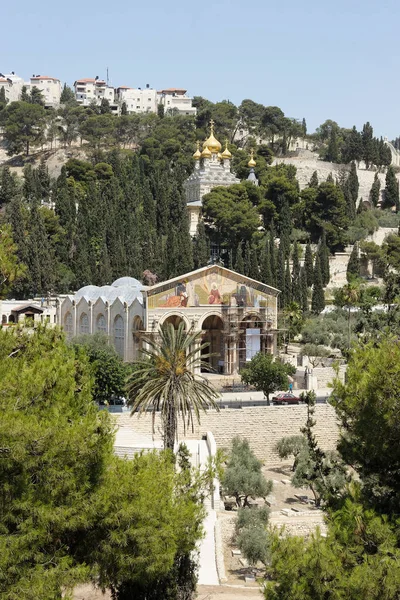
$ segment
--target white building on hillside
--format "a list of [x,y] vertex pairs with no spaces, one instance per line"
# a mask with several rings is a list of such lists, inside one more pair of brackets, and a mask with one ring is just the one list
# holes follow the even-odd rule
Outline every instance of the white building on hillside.
[[188,97],[185,89],[175,88],[169,88],[157,92],[158,104],[162,104],[166,114],[169,110],[184,115],[196,115],[196,109],[192,105],[192,98]]
[[98,78],[84,78],[75,81],[74,83],[75,97],[78,103],[84,106],[88,106],[92,104],[100,105],[102,100],[106,98],[110,104],[112,112],[117,113],[119,112],[117,104],[115,102],[115,96],[114,87],[108,86],[105,81]]
[[125,102],[128,114],[137,113],[146,113],[148,112],[157,113],[157,92],[147,84],[145,89],[137,88],[133,88],[126,86],[121,86],[116,89],[116,99],[120,109]]
[[40,323],[47,323],[52,326],[56,325],[59,319],[58,314],[60,307],[60,302],[61,298],[49,297],[49,298],[22,300],[0,300],[0,320],[2,328],[19,324],[30,326]]
[[27,91],[29,91],[34,87],[38,88],[42,94],[45,103],[45,107],[51,108],[55,108],[59,107],[62,89],[60,80],[56,78],[48,76],[42,75],[33,75],[30,79],[30,84],[25,84],[27,88]]
[[5,96],[8,102],[18,101],[20,98],[23,86],[26,85],[23,79],[15,74],[13,71],[9,74],[0,73],[0,89],[5,89]]

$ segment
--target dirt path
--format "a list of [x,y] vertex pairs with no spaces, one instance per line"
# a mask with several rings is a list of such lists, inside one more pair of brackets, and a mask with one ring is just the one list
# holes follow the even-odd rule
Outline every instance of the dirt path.
[[255,600],[263,598],[259,588],[236,587],[223,585],[221,586],[198,586],[198,593],[197,600]]

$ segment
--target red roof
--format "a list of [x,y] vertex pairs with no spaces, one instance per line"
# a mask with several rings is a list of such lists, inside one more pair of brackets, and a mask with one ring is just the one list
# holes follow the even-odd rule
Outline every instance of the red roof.
[[76,80],[75,84],[76,83],[78,84],[83,83],[94,83],[96,80],[93,78],[84,78],[82,79]]
[[31,80],[37,80],[44,79],[56,81],[59,81],[59,79],[50,76],[36,75],[38,76],[33,76],[32,75]]
[[187,90],[186,89],[178,88],[167,88],[169,89],[164,89],[158,92],[159,93],[180,93],[185,94]]
[[8,82],[9,83],[8,79],[6,78],[4,78],[0,77],[0,82]]
[[133,89],[128,86],[120,86],[116,89]]

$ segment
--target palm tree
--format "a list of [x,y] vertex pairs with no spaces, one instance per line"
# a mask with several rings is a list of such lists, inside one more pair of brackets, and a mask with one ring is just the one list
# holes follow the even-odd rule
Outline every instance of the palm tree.
[[[127,390],[132,413],[136,411],[141,413],[150,409],[153,414],[153,424],[156,411],[161,411],[164,443],[164,447],[173,450],[178,428],[178,417],[181,415],[185,433],[187,426],[191,425],[193,432],[194,418],[200,422],[200,412],[212,407],[218,410],[215,400],[219,395],[203,376],[195,374],[193,370],[206,365],[201,358],[202,350],[208,347],[207,343],[201,345],[201,332],[192,332],[186,333],[183,322],[175,329],[171,323],[161,327],[159,334],[159,340],[144,338],[144,349],[140,360],[135,363],[133,372],[128,381]],[[203,358],[210,356],[203,354]]]

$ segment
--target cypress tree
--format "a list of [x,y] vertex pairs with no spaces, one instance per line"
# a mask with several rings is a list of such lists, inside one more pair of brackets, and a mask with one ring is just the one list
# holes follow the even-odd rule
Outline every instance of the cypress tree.
[[385,186],[382,207],[385,208],[395,207],[397,212],[399,209],[399,183],[394,170],[393,166],[389,166],[387,170],[385,182]]
[[236,257],[235,262],[234,269],[237,273],[244,274],[244,264],[242,251],[242,247],[241,243],[239,243],[236,252]]
[[302,312],[308,312],[308,292],[307,283],[306,272],[304,267],[301,268],[300,277],[301,301]]
[[326,242],[326,234],[324,229],[322,235],[318,249],[318,253],[320,260],[321,272],[323,284],[324,286],[328,285],[330,278],[329,255],[329,251]]
[[380,199],[380,191],[381,185],[379,177],[377,171],[375,174],[374,181],[371,187],[370,193],[369,194],[369,198],[373,206],[376,207]]
[[260,271],[257,258],[257,251],[255,247],[254,246],[251,250],[250,267],[249,276],[257,281],[260,279]]
[[298,244],[296,241],[293,246],[292,261],[292,296],[294,301],[301,305],[301,298],[300,275],[299,248]]
[[287,289],[285,283],[285,261],[284,250],[280,244],[278,252],[277,271],[277,286],[281,293],[278,298],[279,308],[283,308],[287,303],[287,299],[286,295]]
[[313,275],[314,271],[313,264],[313,260],[311,246],[310,242],[308,242],[306,247],[305,254],[304,267],[306,279],[307,287],[310,288],[313,284],[313,280],[314,276]]
[[228,253],[228,269],[233,270],[234,270],[233,265],[233,253],[231,248]]
[[247,241],[245,245],[244,262],[244,275],[249,276],[250,276],[251,264],[251,249],[249,241]]
[[270,263],[272,282],[272,284],[275,288],[277,284],[277,250],[275,244],[275,239],[273,230],[271,230],[269,236],[269,251]]
[[358,247],[357,243],[355,243],[352,250],[347,267],[346,273],[347,279],[349,282],[354,279],[360,277],[360,261],[359,256]]
[[319,185],[319,183],[317,171],[314,171],[310,179],[308,187],[317,189]]
[[283,203],[281,212],[280,217],[279,229],[280,233],[280,246],[283,249],[285,261],[290,255],[290,236],[292,228],[291,221],[291,214],[288,199],[287,201],[286,197]]
[[337,131],[334,125],[331,130],[328,147],[326,155],[326,160],[335,163],[339,163],[339,150],[337,136]]
[[11,174],[10,167],[6,166],[1,170],[0,189],[0,207],[10,202],[17,195],[18,187],[17,180],[15,176]]
[[321,271],[321,267],[319,255],[317,254],[315,262],[314,273],[314,280],[312,294],[311,308],[313,313],[318,314],[324,309],[325,305],[325,301],[323,285]]
[[335,183],[332,172],[331,171],[327,177],[326,182],[326,183],[330,183],[335,184]]
[[365,161],[366,169],[370,169],[369,168],[374,159],[374,155],[375,149],[374,151],[373,129],[368,121],[364,126],[361,134],[362,146],[362,159]]
[[291,276],[290,271],[289,260],[288,258],[286,262],[285,277],[284,283],[285,287],[285,295],[286,305],[287,305],[291,302],[292,298],[292,293]]
[[354,202],[354,205],[357,206],[358,195],[359,191],[359,182],[357,173],[357,169],[356,165],[354,161],[352,161],[350,166],[350,170],[348,178],[348,183],[350,191],[351,194]]
[[196,235],[193,240],[193,251],[194,265],[195,269],[203,267],[207,265],[210,259],[210,250],[209,241],[205,229],[204,223],[201,219],[198,224],[197,229]]
[[260,261],[260,277],[262,282],[268,285],[274,286],[272,273],[271,268],[271,260],[270,249],[269,236],[267,236],[262,251]]
[[346,204],[346,214],[349,221],[353,221],[355,217],[356,213],[356,207],[353,196],[352,196],[350,188],[348,181],[347,181],[343,184],[342,189],[343,193]]

